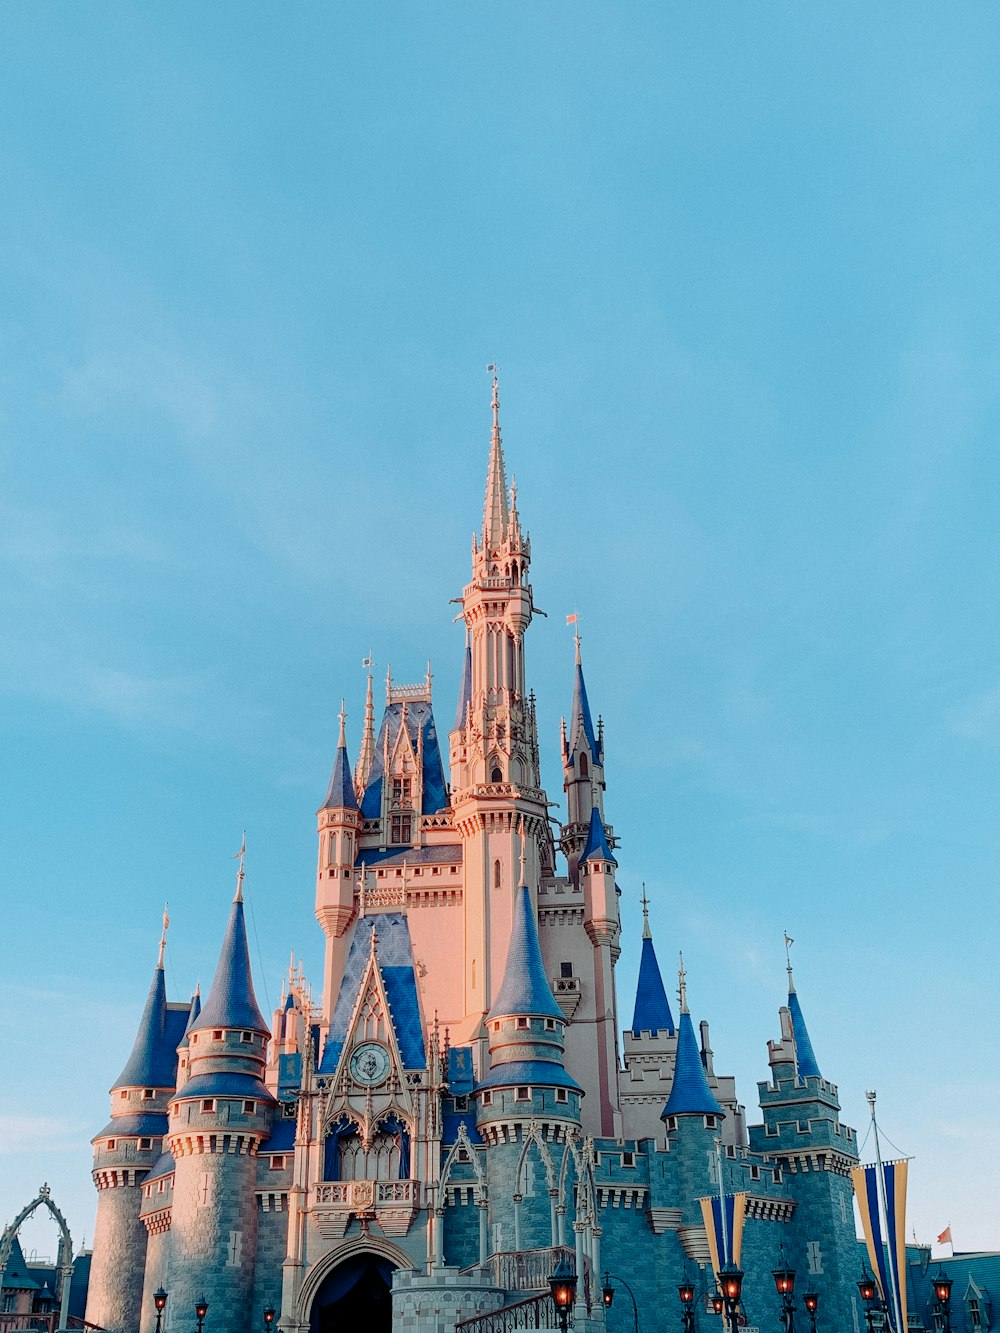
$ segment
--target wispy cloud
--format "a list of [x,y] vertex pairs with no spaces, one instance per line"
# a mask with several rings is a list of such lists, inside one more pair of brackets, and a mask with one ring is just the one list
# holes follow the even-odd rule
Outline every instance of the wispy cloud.
[[79,1152],[81,1143],[89,1137],[83,1124],[61,1117],[0,1114],[0,1155],[15,1155],[30,1152]]

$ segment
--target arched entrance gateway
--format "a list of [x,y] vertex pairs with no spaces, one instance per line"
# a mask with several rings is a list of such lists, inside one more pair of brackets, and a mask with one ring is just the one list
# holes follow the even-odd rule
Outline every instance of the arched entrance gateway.
[[302,1315],[301,1324],[309,1323],[310,1333],[336,1333],[356,1329],[369,1333],[391,1333],[392,1323],[391,1289],[394,1272],[398,1269],[412,1271],[413,1263],[406,1253],[382,1238],[366,1236],[352,1238],[319,1260],[305,1278],[298,1302]]
[[364,1329],[366,1333],[391,1333],[392,1321],[391,1282],[395,1266],[381,1255],[360,1253],[349,1258],[332,1270],[319,1287],[313,1301],[310,1314],[310,1333],[340,1333],[344,1330]]
[[64,1217],[51,1199],[48,1184],[42,1184],[37,1197],[23,1209],[5,1229],[0,1240],[0,1310],[4,1309],[2,1298],[4,1278],[16,1238],[22,1224],[41,1206],[46,1207],[60,1230],[57,1261],[61,1282],[59,1328],[64,1331],[68,1326],[70,1291],[73,1272],[73,1251],[70,1233]]

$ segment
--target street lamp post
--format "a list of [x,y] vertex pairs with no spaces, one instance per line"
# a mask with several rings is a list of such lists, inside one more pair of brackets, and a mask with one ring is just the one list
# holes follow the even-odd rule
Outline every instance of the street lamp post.
[[568,1329],[570,1314],[575,1300],[578,1278],[576,1273],[564,1258],[560,1260],[549,1279],[549,1284],[553,1300],[559,1317],[561,1330],[565,1333]]
[[877,1288],[874,1280],[864,1267],[862,1277],[857,1283],[858,1289],[865,1307],[865,1317],[868,1333],[874,1333],[874,1324],[876,1308],[880,1303],[876,1301]]
[[781,1317],[786,1333],[794,1333],[794,1317],[795,1305],[793,1296],[795,1277],[795,1271],[787,1267],[781,1267],[772,1273],[777,1293],[781,1299]]
[[728,1265],[722,1269],[719,1277],[726,1321],[729,1325],[732,1333],[738,1333],[739,1310],[740,1306],[743,1276],[743,1272],[734,1265]]
[[816,1333],[816,1313],[818,1308],[819,1300],[818,1292],[808,1292],[803,1295],[803,1302],[810,1317],[811,1325],[811,1333]]
[[153,1300],[156,1313],[156,1320],[155,1333],[161,1333],[161,1321],[168,1297],[167,1291],[161,1286],[153,1293]]
[[951,1333],[950,1314],[950,1305],[952,1282],[947,1276],[939,1264],[939,1270],[934,1280],[934,1290],[943,1323],[943,1333]]
[[268,1307],[263,1310],[263,1316],[265,1328],[265,1333],[271,1333],[276,1315],[276,1310],[272,1307]]
[[604,1285],[602,1289],[602,1297],[605,1308],[610,1308],[614,1300],[615,1289],[612,1283],[616,1282],[621,1284],[629,1294],[632,1303],[634,1319],[634,1327],[635,1333],[639,1333],[639,1321],[637,1304],[633,1291],[629,1285],[623,1278],[611,1274],[606,1270],[604,1276]]
[[685,1281],[677,1286],[682,1309],[682,1321],[683,1333],[695,1333],[695,1314],[694,1310],[695,1288],[693,1283]]
[[197,1322],[197,1333],[203,1333],[203,1326],[208,1307],[208,1303],[203,1297],[195,1302],[195,1311]]

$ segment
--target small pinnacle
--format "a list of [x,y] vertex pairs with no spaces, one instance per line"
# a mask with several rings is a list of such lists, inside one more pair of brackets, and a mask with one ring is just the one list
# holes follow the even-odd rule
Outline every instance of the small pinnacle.
[[169,917],[166,903],[165,902],[162,920],[162,928],[158,954],[157,969],[163,970],[167,930],[169,926]]
[[643,939],[651,939],[651,933],[649,925],[649,916],[648,911],[649,901],[646,892],[646,886],[644,881],[642,887],[642,895],[641,900],[643,912]]
[[344,699],[342,697],[339,715],[339,733],[338,748],[346,748],[346,711]]
[[239,903],[243,903],[243,883],[245,875],[244,863],[246,848],[246,836],[244,831],[240,851],[236,854],[239,860],[239,864],[237,876],[237,886],[233,901]]
[[679,957],[678,980],[678,994],[680,1013],[688,1013],[686,989],[686,972],[683,959],[683,953],[679,952]]

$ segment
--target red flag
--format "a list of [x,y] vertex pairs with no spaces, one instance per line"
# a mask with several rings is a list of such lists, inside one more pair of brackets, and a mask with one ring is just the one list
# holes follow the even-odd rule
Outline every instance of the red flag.
[[937,1238],[937,1243],[952,1243],[952,1235],[950,1223],[941,1234]]

